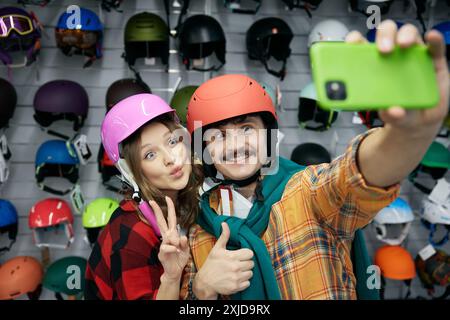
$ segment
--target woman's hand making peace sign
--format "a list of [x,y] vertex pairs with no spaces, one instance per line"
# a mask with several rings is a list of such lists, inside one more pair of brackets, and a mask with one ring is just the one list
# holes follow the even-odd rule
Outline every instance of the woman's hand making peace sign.
[[180,236],[177,226],[177,219],[174,205],[170,197],[165,196],[168,214],[167,217],[167,222],[158,204],[154,201],[148,201],[155,214],[162,237],[162,241],[158,257],[164,269],[164,276],[169,279],[179,281],[184,268],[188,261],[190,256],[189,249],[188,240],[186,236]]

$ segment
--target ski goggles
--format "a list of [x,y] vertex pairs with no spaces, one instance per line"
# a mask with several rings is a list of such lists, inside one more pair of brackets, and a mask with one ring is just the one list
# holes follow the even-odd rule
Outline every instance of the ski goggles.
[[77,29],[56,29],[56,37],[57,41],[60,45],[64,45],[73,46],[83,49],[87,49],[95,46],[98,41],[98,36],[96,32],[88,31]]
[[14,30],[20,35],[26,35],[31,33],[35,30],[32,22],[30,18],[26,16],[20,15],[12,15],[8,15],[0,17],[0,37],[8,37],[12,30]]

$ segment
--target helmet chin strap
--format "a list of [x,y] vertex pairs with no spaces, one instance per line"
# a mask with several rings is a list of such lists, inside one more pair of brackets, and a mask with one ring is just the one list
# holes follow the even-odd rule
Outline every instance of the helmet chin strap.
[[142,199],[140,191],[138,186],[134,179],[128,166],[124,159],[120,159],[116,164],[118,168],[122,175],[122,179],[126,182],[133,187],[133,192],[132,199],[137,203],[140,210],[147,220],[157,236],[160,237],[161,233],[157,223],[155,215],[153,211],[149,205],[146,201]]
[[261,169],[256,172],[251,176],[243,180],[237,180],[229,179],[219,180],[216,178],[214,178],[221,182],[221,184],[225,185],[229,185],[232,184],[237,186],[238,187],[244,187],[249,185],[257,181],[261,173]]

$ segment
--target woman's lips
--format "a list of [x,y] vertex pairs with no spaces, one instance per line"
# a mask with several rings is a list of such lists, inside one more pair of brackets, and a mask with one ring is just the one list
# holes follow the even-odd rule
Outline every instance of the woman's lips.
[[183,172],[182,167],[177,167],[171,171],[170,175],[175,178],[181,178],[179,177],[183,176]]

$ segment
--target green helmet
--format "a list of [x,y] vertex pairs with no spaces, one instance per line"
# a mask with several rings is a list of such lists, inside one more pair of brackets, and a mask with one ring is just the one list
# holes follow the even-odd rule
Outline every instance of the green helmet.
[[84,282],[87,262],[85,258],[73,256],[69,256],[60,259],[54,262],[48,267],[43,280],[43,285],[45,288],[54,292],[57,299],[62,299],[61,293],[72,296],[84,293],[85,280]]
[[154,58],[159,57],[164,65],[168,65],[169,55],[169,28],[162,18],[155,14],[147,12],[143,12],[132,16],[128,21],[126,25],[124,35],[125,49],[125,53],[123,56],[128,65],[131,67],[135,65],[136,59],[141,58]]
[[83,213],[82,219],[82,223],[84,227],[87,231],[87,237],[85,237],[85,241],[92,246],[96,241],[101,230],[108,222],[114,211],[119,207],[119,203],[113,199],[107,198],[98,198],[90,203],[85,209]]
[[108,198],[98,198],[90,203],[85,209],[82,218],[82,223],[85,228],[100,228],[105,226],[108,222],[110,218],[113,213],[119,206],[119,204],[116,200]]
[[198,87],[199,86],[186,86],[176,91],[170,102],[171,107],[175,109],[178,116],[180,120],[183,125],[186,124],[186,117],[188,104],[193,94]]
[[427,151],[420,163],[413,171],[408,178],[418,189],[427,194],[431,193],[431,189],[423,185],[418,181],[416,181],[419,171],[425,173],[429,174],[434,180],[438,180],[444,177],[448,169],[450,169],[450,151],[445,146],[438,142],[434,141],[430,146]]
[[422,165],[432,168],[450,169],[450,151],[445,146],[438,142],[434,141],[429,148],[421,162]]
[[142,12],[144,13],[139,13],[131,17],[128,21],[125,28],[125,42],[143,42],[150,41],[148,42],[159,41],[168,41],[169,37],[169,31],[168,27],[166,23],[162,18],[155,14],[147,12]]

